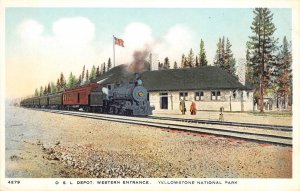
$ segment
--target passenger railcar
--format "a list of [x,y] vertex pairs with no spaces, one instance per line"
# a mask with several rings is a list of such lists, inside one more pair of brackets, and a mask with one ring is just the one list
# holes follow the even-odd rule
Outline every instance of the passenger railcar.
[[23,100],[20,102],[20,105],[23,107],[33,107],[33,99],[32,98],[28,98]]
[[48,96],[49,98],[49,103],[48,107],[52,109],[62,109],[63,104],[62,97],[62,92],[57,92],[59,93],[52,94]]
[[44,96],[39,97],[40,108],[48,108],[49,102],[49,96],[48,95],[44,95]]
[[97,83],[90,83],[90,84],[67,90],[62,93],[63,99],[63,107],[68,110],[77,109],[81,108],[86,111],[88,111],[90,110],[90,106],[89,101],[90,103],[90,97],[91,91],[97,88]]
[[32,98],[33,103],[33,107],[38,108],[40,108],[40,98],[39,97],[36,97]]

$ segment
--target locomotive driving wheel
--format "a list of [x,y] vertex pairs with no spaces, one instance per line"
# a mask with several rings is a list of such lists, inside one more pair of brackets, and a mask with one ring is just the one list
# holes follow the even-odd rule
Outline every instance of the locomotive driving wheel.
[[119,111],[119,114],[122,115],[126,115],[126,113],[125,109],[121,108]]
[[115,114],[119,114],[119,109],[116,107],[114,107],[113,112]]
[[127,110],[126,113],[127,116],[132,116],[133,115],[133,111],[131,110]]
[[109,115],[110,114],[113,114],[114,112],[114,107],[112,106],[110,106],[108,110]]

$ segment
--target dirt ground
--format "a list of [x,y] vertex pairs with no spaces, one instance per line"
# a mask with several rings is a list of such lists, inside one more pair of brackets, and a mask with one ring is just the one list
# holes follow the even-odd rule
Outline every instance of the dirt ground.
[[292,148],[249,142],[226,138],[171,131],[150,127],[126,124],[69,116],[25,109],[17,107],[6,107],[5,150],[6,177],[34,178],[41,177],[46,178],[59,177],[164,177],[177,178],[181,177],[204,178],[225,178],[229,177],[240,178],[292,178]]

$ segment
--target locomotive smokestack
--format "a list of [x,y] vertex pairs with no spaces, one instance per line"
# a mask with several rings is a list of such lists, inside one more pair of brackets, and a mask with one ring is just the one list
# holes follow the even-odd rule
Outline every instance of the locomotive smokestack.
[[142,85],[141,82],[141,77],[139,73],[135,73],[134,76],[135,74],[135,85],[137,86],[138,85]]
[[135,80],[137,80],[141,78],[140,73],[135,73]]

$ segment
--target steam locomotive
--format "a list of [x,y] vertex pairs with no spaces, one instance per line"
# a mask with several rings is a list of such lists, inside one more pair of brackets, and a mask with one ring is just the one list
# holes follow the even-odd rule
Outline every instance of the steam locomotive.
[[67,110],[76,110],[83,111],[121,115],[143,116],[152,115],[152,110],[148,98],[148,93],[147,89],[143,86],[143,82],[139,74],[135,74],[135,79],[134,83],[124,83],[119,85],[112,89],[105,86],[101,84],[96,83],[92,83],[82,86],[70,89],[60,92],[43,96],[30,98],[22,100],[20,103],[21,107],[36,108],[56,109]]

